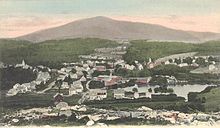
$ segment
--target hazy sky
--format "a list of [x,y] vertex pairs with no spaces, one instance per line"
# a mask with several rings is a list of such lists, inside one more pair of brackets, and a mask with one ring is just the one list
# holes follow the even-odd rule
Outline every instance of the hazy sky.
[[125,20],[158,24],[177,29],[199,31],[203,31],[220,32],[220,0],[0,0],[0,37],[15,37],[42,29],[61,25],[78,19],[96,16],[105,16],[110,17],[114,19]]

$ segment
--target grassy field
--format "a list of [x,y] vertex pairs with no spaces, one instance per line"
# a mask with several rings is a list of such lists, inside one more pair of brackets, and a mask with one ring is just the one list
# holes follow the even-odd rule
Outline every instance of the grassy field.
[[128,48],[127,52],[124,57],[125,60],[130,63],[134,61],[135,60],[144,61],[148,60],[149,57],[153,58],[154,60],[159,58],[174,54],[184,53],[189,52],[198,52],[199,55],[220,54],[220,42],[218,41],[208,42],[201,44],[196,44],[177,42],[152,42],[144,40],[137,40],[135,41],[131,41],[132,45]]
[[209,91],[211,92],[209,92],[198,94],[198,97],[203,98],[201,97],[205,97],[206,100],[204,104],[205,110],[206,111],[219,111],[220,109],[220,87],[216,87],[218,88],[214,88]]
[[[0,106],[0,113],[1,111],[1,110],[14,109],[28,108],[37,107],[44,107],[53,106],[54,104],[54,100],[53,96],[57,93],[56,92],[52,93],[53,92],[49,93],[50,92],[43,94],[28,93],[24,94],[17,94],[16,96],[6,97],[2,97],[0,101],[0,104],[3,106]],[[78,95],[74,95],[69,97],[64,97],[64,102],[66,102],[70,105],[74,105],[78,104],[78,101],[81,97]]]
[[10,108],[19,108],[28,107],[26,108],[31,107],[41,107],[53,105],[53,98],[54,94],[37,94],[31,93],[27,93],[25,94],[19,94],[15,96],[7,97],[3,97],[0,102],[3,106],[3,107]]
[[176,110],[184,112],[189,112],[191,111],[189,107],[191,106],[187,103],[183,101],[151,101],[148,99],[142,99],[129,101],[117,100],[111,99],[113,100],[104,101],[90,102],[86,102],[85,104],[91,107],[102,108],[106,109],[123,110],[135,110],[143,106],[145,106],[149,107],[153,109],[161,109],[172,110]]
[[93,52],[95,48],[104,47],[111,47],[119,45],[116,42],[108,40],[92,38],[80,39],[82,38],[77,38],[77,39],[55,40],[47,41],[39,43],[34,44],[26,41],[3,40],[0,40],[0,61],[10,64],[20,63],[23,59],[29,64],[35,65],[40,64],[47,65],[51,65],[64,62],[72,62],[78,60],[78,55],[89,54]]
[[66,102],[70,105],[74,105],[78,104],[78,102],[81,97],[82,96],[77,95],[73,95],[69,97],[64,97],[64,101]]

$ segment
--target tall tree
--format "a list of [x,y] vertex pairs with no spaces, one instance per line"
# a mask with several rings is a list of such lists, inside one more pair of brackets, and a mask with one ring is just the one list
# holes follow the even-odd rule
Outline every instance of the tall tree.
[[55,83],[55,84],[58,88],[58,91],[60,94],[61,86],[63,82],[62,80],[57,80]]

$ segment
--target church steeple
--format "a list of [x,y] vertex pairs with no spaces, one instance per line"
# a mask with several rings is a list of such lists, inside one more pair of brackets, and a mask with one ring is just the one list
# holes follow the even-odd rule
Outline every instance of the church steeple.
[[25,66],[26,65],[24,60],[22,60],[22,65]]

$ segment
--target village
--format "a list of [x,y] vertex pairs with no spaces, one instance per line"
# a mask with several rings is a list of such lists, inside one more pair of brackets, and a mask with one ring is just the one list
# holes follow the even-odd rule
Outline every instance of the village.
[[[157,66],[162,64],[167,65],[176,65],[180,67],[192,66],[197,68],[191,72],[196,72],[200,67],[200,63],[196,63],[196,59],[204,59],[204,62],[209,62],[206,72],[217,73],[219,72],[219,64],[217,64],[215,57],[211,56],[195,56],[196,53],[179,54],[165,57],[158,59],[154,63],[150,57],[148,62],[144,64],[137,61],[132,65],[126,63],[122,58],[122,52],[125,52],[127,46],[121,46],[114,48],[101,48],[94,50],[99,53],[98,55],[94,54],[90,55],[80,55],[79,58],[81,58],[81,62],[71,63],[63,63],[63,67],[59,69],[51,69],[48,67],[41,65],[33,67],[25,63],[24,59],[21,64],[17,64],[13,67],[17,68],[30,69],[34,72],[37,72],[37,78],[29,83],[18,84],[20,83],[15,84],[12,89],[8,90],[7,96],[12,96],[18,93],[34,92],[39,93],[43,93],[53,88],[67,92],[66,96],[70,96],[76,94],[87,93],[83,97],[89,100],[102,100],[107,98],[107,90],[113,90],[113,97],[116,99],[121,99],[125,98],[130,99],[135,99],[145,97],[151,98],[151,95],[157,95],[173,93],[172,89],[168,90],[171,92],[163,93],[159,92],[155,93],[155,87],[149,88],[148,92],[138,92],[140,89],[138,87],[149,86],[152,76],[128,77],[124,77],[115,73],[117,69],[118,70],[122,69],[128,71],[132,71],[136,70],[140,71],[146,68],[151,69]],[[174,85],[181,81],[176,79],[174,76],[160,75],[161,77],[165,78],[169,85]],[[53,79],[55,81],[51,81],[51,74],[56,74]],[[186,58],[191,60],[183,60]],[[122,87],[119,85],[123,85]]]
[[[202,114],[192,114],[182,113],[178,111],[160,110],[156,110],[143,106],[136,110],[131,111],[98,109],[93,107],[88,107],[87,104],[109,101],[115,101],[120,102],[120,100],[132,100],[147,99],[156,101],[162,99],[187,101],[187,92],[185,96],[179,95],[173,87],[181,83],[187,84],[188,81],[180,80],[173,76],[160,74],[152,76],[147,73],[146,70],[150,70],[159,65],[174,65],[180,67],[193,67],[192,73],[205,73],[207,72],[217,74],[220,72],[220,68],[218,60],[216,56],[197,56],[195,52],[190,53],[178,54],[158,59],[154,61],[150,58],[149,58],[148,62],[140,62],[136,61],[132,64],[128,64],[123,60],[123,56],[126,52],[127,44],[121,44],[123,45],[113,48],[99,48],[95,49],[95,53],[90,55],[79,55],[80,62],[62,63],[62,68],[54,69],[42,65],[36,66],[31,66],[25,63],[24,59],[21,64],[11,65],[7,65],[1,64],[1,68],[6,68],[10,67],[28,69],[37,75],[36,79],[28,83],[16,84],[6,93],[6,97],[12,97],[21,94],[33,93],[34,94],[41,94],[52,93],[53,95],[52,99],[55,105],[45,108],[34,108],[25,110],[17,111],[11,115],[5,115],[4,120],[9,124],[15,124],[22,120],[34,120],[55,117],[63,115],[70,117],[74,113],[77,119],[79,120],[86,116],[89,118],[85,125],[93,125],[101,120],[114,120],[123,118],[142,119],[146,120],[153,119],[164,121],[174,124],[196,124],[205,122],[211,125],[220,119],[220,113],[213,113],[212,115]],[[70,105],[64,100],[67,98],[74,98],[74,96],[78,97],[77,102]],[[156,78],[161,78],[166,82],[152,84],[154,83]],[[127,76],[128,71],[130,73],[137,72],[141,74],[135,75]],[[90,114],[86,114],[87,110],[96,112]],[[202,91],[206,86],[198,91]]]

